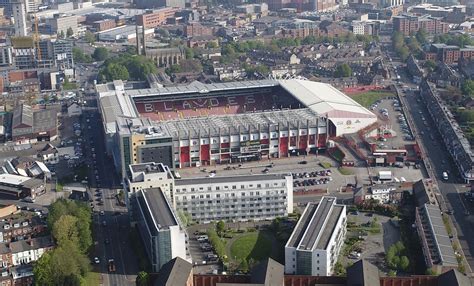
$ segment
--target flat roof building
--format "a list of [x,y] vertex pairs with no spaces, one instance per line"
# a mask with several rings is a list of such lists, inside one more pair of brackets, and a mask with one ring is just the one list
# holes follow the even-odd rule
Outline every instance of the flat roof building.
[[289,239],[285,247],[285,273],[290,274],[305,275],[328,276],[332,274],[340,251],[343,245],[346,232],[346,206],[336,204],[336,197],[325,197],[321,198],[320,204],[310,203],[308,204]]
[[[136,26],[130,25],[125,25],[102,31],[98,33],[98,37],[100,41],[121,42],[132,42],[136,41]],[[146,37],[152,37],[154,33],[154,28],[147,28],[144,32]]]
[[125,186],[127,201],[132,223],[136,220],[136,207],[133,203],[133,198],[139,191],[149,188],[159,188],[165,194],[176,211],[188,214],[193,221],[201,223],[207,223],[220,220],[229,221],[267,220],[286,216],[293,211],[293,180],[290,174],[265,174],[230,176],[215,175],[215,177],[193,177],[183,178],[170,170],[166,165],[156,163],[130,164],[128,175],[125,181]]
[[159,188],[143,189],[135,194],[134,198],[138,209],[138,227],[149,259],[152,265],[152,272],[158,272],[162,266],[174,258],[179,257],[187,260],[186,249],[186,235],[184,230],[175,216],[172,208],[168,202],[167,198]]

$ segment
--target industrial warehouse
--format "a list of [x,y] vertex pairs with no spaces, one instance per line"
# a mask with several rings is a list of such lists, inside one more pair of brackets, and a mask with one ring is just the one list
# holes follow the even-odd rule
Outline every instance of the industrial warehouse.
[[190,85],[147,89],[127,89],[121,80],[96,86],[104,126],[108,153],[113,156],[117,168],[123,175],[129,164],[157,161],[174,168],[195,167],[218,164],[286,157],[294,155],[315,154],[326,149],[329,139],[346,134],[356,132],[374,123],[378,119],[375,115],[335,88],[327,84],[298,79],[287,80],[266,80],[205,84],[193,81]]

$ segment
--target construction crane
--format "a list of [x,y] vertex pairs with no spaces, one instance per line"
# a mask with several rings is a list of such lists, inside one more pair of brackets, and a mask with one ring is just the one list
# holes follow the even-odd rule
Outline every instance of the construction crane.
[[36,13],[35,11],[34,18],[34,29],[35,29],[33,38],[34,40],[35,45],[37,50],[37,58],[38,62],[42,60],[40,46],[40,39],[38,29],[38,18]]

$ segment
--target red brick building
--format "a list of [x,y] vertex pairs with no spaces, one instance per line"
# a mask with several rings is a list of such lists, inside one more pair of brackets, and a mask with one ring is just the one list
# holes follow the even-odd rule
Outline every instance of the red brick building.
[[441,19],[432,17],[426,15],[422,16],[404,15],[393,17],[393,30],[401,33],[406,36],[408,36],[416,32],[422,28],[426,30],[430,35],[439,34],[443,34],[449,32],[449,24],[441,21]]
[[199,23],[193,23],[186,25],[184,28],[184,36],[188,37],[205,36],[212,36],[213,34],[213,28],[211,27],[205,26]]
[[97,31],[102,31],[111,29],[116,27],[117,26],[115,20],[110,19],[107,19],[103,20],[95,21],[92,25],[93,28]]
[[148,12],[137,16],[137,23],[139,26],[143,26],[146,28],[155,28],[161,25],[166,23],[168,18],[170,18],[174,17],[175,13],[178,12],[176,8],[167,7],[161,9]]

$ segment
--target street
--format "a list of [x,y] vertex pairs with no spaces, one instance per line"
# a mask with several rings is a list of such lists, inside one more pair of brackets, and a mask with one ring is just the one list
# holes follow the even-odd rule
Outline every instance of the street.
[[[456,228],[459,241],[467,261],[472,270],[474,267],[474,261],[473,257],[474,249],[474,217],[472,214],[474,210],[473,206],[464,199],[459,192],[465,187],[449,154],[445,147],[438,131],[420,96],[415,93],[412,89],[417,89],[419,85],[413,84],[402,69],[398,69],[398,74],[404,86],[408,87],[408,91],[404,91],[402,97],[406,107],[409,111],[407,115],[411,118],[415,126],[414,134],[429,160],[426,167],[430,173],[434,174],[441,193],[447,205],[447,208],[453,211],[453,222]],[[400,66],[403,64],[394,59],[392,63],[392,80],[396,82],[396,75],[397,71],[393,70],[393,66]],[[443,171],[448,171],[451,175],[448,181],[443,180],[442,175]],[[466,215],[466,211],[470,211],[471,215]]]

